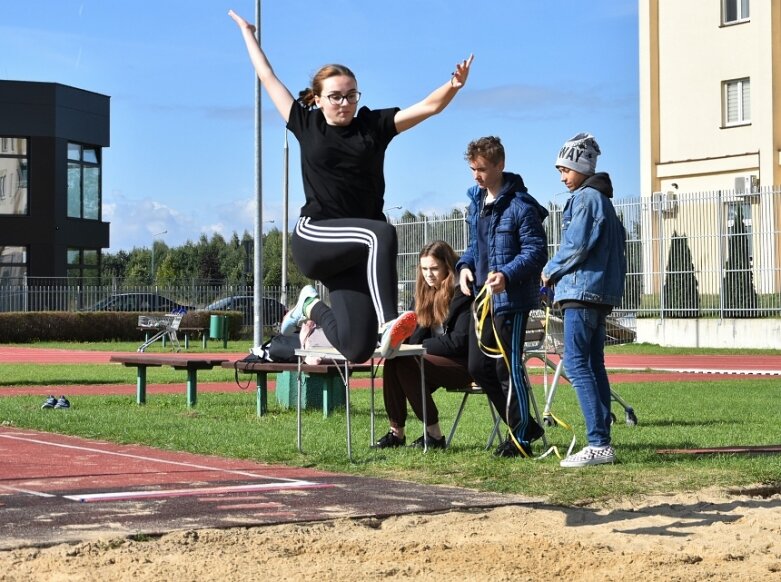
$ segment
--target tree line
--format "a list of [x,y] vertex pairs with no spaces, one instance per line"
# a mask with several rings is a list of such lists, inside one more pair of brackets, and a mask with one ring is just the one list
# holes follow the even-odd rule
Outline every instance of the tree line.
[[[127,251],[121,250],[116,253],[103,253],[101,263],[101,276],[102,280],[121,279],[127,285],[150,285],[172,286],[188,284],[195,280],[221,283],[254,285],[253,261],[254,253],[254,239],[246,230],[240,238],[235,231],[228,241],[221,234],[213,234],[210,239],[202,233],[197,242],[188,241],[180,247],[170,247],[163,241],[153,241],[153,248],[141,247]],[[276,228],[263,234],[263,286],[280,286],[282,282],[282,232]],[[288,286],[300,287],[309,282],[300,272],[293,261],[288,243]]]

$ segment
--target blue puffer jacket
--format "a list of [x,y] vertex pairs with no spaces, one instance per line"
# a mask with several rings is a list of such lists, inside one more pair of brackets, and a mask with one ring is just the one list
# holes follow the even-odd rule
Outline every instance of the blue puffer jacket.
[[625,253],[625,229],[617,216],[611,200],[613,194],[612,183],[607,173],[598,173],[587,179],[566,202],[562,215],[563,232],[561,246],[545,267],[542,274],[554,284],[555,301],[560,302],[568,300],[614,306],[620,305],[623,293],[627,265]]
[[[504,172],[503,188],[493,204],[489,231],[488,254],[489,269],[493,272],[502,272],[506,280],[506,291],[493,296],[494,314],[531,310],[539,306],[540,275],[547,258],[547,239],[542,223],[549,213],[528,192],[520,175]],[[469,235],[469,246],[457,264],[457,270],[467,267],[474,273],[478,255],[477,242],[477,223],[485,190],[476,185],[467,192],[470,202],[468,213]],[[477,293],[480,289],[473,289],[473,293]]]

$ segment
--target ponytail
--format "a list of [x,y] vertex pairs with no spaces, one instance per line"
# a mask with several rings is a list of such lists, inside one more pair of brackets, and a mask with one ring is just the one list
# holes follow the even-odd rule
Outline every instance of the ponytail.
[[303,106],[308,109],[315,107],[315,93],[311,87],[307,87],[307,88],[299,92],[299,95],[297,101]]

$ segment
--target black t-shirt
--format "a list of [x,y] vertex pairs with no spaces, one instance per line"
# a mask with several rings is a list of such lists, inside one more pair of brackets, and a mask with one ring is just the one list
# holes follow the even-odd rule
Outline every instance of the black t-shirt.
[[385,183],[384,176],[384,159],[385,151],[392,138],[397,134],[394,117],[399,108],[373,110],[363,106],[348,127],[328,125],[321,110],[317,109],[310,110],[295,101],[291,108],[287,127],[296,137],[300,143],[303,181],[306,202],[300,214],[315,219],[338,218],[361,218],[385,220],[383,213]]

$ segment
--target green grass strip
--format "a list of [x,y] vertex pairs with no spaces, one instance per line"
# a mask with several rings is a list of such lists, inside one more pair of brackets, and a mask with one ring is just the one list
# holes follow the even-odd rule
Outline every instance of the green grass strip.
[[[623,498],[635,495],[689,491],[712,486],[730,487],[757,484],[778,484],[781,478],[781,455],[664,456],[656,454],[655,449],[780,444],[781,408],[770,405],[778,398],[779,380],[771,377],[713,381],[703,381],[689,382],[619,384],[613,387],[634,407],[640,422],[636,427],[626,426],[621,407],[613,405],[618,419],[612,433],[620,464],[575,470],[560,468],[555,457],[541,460],[499,459],[483,449],[491,424],[485,397],[472,396],[451,449],[423,454],[418,450],[402,449],[379,451],[369,448],[369,390],[353,390],[353,463],[347,461],[345,415],[341,409],[324,419],[320,410],[306,411],[304,419],[304,455],[296,450],[296,410],[282,409],[271,393],[269,415],[259,418],[255,415],[255,391],[199,394],[198,407],[187,409],[184,393],[150,395],[147,405],[137,406],[132,396],[75,396],[70,410],[40,410],[41,396],[0,397],[0,422],[6,425],[106,440],[121,443],[140,443],[155,447],[356,474],[469,487],[483,490],[546,497],[553,503],[569,504]],[[581,447],[584,433],[582,417],[572,388],[564,383],[557,393],[553,413],[573,425]],[[449,430],[461,396],[440,391],[435,394],[443,430]],[[550,441],[564,451],[572,434],[559,426],[546,430]],[[381,394],[377,392],[377,438],[387,430]],[[421,424],[411,415],[407,425],[408,443],[421,434]],[[536,399],[543,406],[542,388],[535,388]]]

